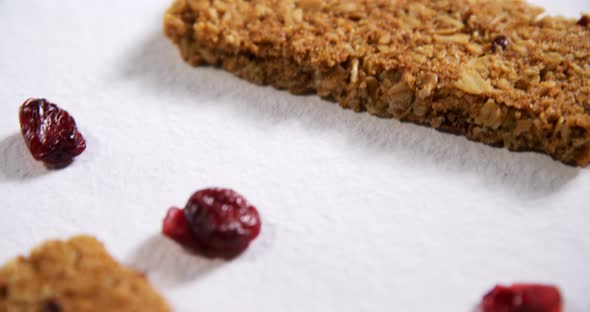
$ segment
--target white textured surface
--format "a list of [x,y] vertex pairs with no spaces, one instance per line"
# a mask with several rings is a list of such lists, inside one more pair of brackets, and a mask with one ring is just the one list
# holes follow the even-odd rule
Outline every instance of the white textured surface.
[[[281,91],[251,85],[212,67],[194,69],[181,62],[176,50],[160,33],[161,16],[169,0],[106,1],[46,0],[0,0],[0,238],[0,263],[44,240],[83,232],[97,235],[117,258],[146,271],[178,311],[470,311],[484,293],[497,282],[532,281],[559,284],[567,301],[567,311],[590,312],[590,245],[589,170],[570,168],[539,154],[506,152],[417,126],[357,114],[311,96],[293,96]],[[241,258],[227,263],[190,256],[158,234],[163,215],[170,205],[183,205],[193,190],[212,185],[234,187],[258,206],[264,219],[262,235]],[[72,166],[60,171],[47,171],[27,154],[18,132],[17,107],[29,96],[46,97],[72,112],[88,141],[88,149]],[[590,11],[588,0],[538,1],[553,12],[576,17],[581,10]]]

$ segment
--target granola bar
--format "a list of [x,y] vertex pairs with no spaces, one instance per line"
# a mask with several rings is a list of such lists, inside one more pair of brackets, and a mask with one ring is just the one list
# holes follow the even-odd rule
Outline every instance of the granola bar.
[[315,92],[323,97],[335,100],[343,107],[380,116],[408,121],[464,136],[472,140],[517,151],[532,151],[543,152],[567,164],[585,166],[590,162],[590,31],[587,23],[565,18],[542,16],[543,10],[520,0],[176,0],[164,15],[164,32],[178,47],[183,58],[192,65],[207,64],[218,66],[256,84],[266,84],[295,93]]
[[151,286],[143,275],[120,265],[107,253],[102,244],[92,237],[86,236],[78,236],[65,241],[48,241],[32,251],[29,257],[18,257],[0,269],[0,312],[98,312],[109,311],[132,312],[169,312],[170,310],[166,302]]

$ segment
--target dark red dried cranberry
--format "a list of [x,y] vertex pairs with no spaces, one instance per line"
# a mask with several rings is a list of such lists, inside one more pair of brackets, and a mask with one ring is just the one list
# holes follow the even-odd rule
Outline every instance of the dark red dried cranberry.
[[61,312],[62,310],[61,305],[55,300],[48,300],[43,306],[41,310],[43,312]]
[[236,192],[230,189],[214,188],[209,188],[194,193],[188,201],[184,209],[185,216],[187,220],[194,238],[199,243],[205,248],[230,256],[240,253],[247,248],[250,242],[257,237],[260,231],[260,220],[259,215],[255,207],[248,203],[246,199]]
[[86,147],[86,143],[82,135],[77,129],[75,121],[66,111],[51,103],[44,99],[29,99],[21,105],[19,112],[19,117],[22,135],[26,144],[34,158],[43,162],[51,167],[62,167],[70,163],[74,158],[82,153]]
[[562,299],[559,291],[556,287],[548,285],[528,284],[514,284],[510,286],[504,286],[498,285],[484,296],[481,305],[482,312],[562,312]]
[[243,252],[249,245],[251,241],[257,237],[260,232],[261,223],[259,215],[255,207],[248,203],[245,198],[233,190],[218,188],[209,188],[194,193],[189,200],[183,210],[176,208],[170,208],[163,223],[163,233],[184,246],[209,257],[232,258]]
[[590,16],[586,15],[583,15],[580,19],[576,24],[583,27],[588,27],[588,26],[590,23]]
[[493,40],[491,48],[492,53],[494,53],[499,49],[505,50],[507,47],[509,43],[508,39],[504,36],[498,36]]

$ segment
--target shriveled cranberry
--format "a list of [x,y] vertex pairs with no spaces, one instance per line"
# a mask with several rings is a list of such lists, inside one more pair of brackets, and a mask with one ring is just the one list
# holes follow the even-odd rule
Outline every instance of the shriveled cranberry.
[[562,299],[559,291],[555,286],[534,284],[514,284],[510,286],[504,286],[498,285],[484,296],[481,305],[482,312],[562,312]]
[[163,233],[183,245],[203,255],[211,257],[232,258],[242,253],[259,234],[261,225],[260,219],[257,209],[242,196],[233,190],[220,188],[209,188],[195,192],[188,201],[184,209],[170,208],[163,222]]
[[34,158],[43,162],[50,167],[61,167],[70,163],[74,158],[82,153],[86,147],[86,142],[76,126],[75,120],[64,110],[44,99],[31,99],[24,102],[19,109],[19,117],[22,135],[27,146]]
[[504,36],[498,36],[493,40],[491,48],[492,53],[494,53],[499,49],[505,50],[509,44],[509,43],[508,39]]
[[255,207],[248,203],[246,199],[236,192],[230,189],[216,188],[209,188],[194,193],[188,201],[184,209],[185,216],[195,239],[205,248],[230,256],[240,253],[247,248],[250,242],[258,236],[261,225],[259,215]]
[[577,25],[584,27],[588,27],[588,26],[590,23],[590,16],[588,15],[583,15],[580,19],[579,21],[578,19]]

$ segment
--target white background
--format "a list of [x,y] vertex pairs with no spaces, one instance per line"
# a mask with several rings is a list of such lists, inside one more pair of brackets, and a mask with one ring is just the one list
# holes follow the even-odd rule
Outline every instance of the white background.
[[[146,271],[177,311],[471,311],[493,284],[526,281],[559,284],[567,301],[566,311],[590,312],[590,174],[589,169],[575,169],[534,153],[512,153],[425,128],[355,113],[313,96],[298,96],[246,83],[216,68],[192,68],[182,62],[175,48],[161,34],[161,19],[169,0],[103,1],[53,0],[0,0],[0,263],[26,251],[43,240],[86,232],[98,236],[118,260]],[[258,206],[264,221],[262,234],[242,257],[230,262],[213,261],[190,255],[160,235],[161,219],[170,205],[183,205],[193,191],[211,185],[235,188]],[[28,155],[19,133],[17,109],[27,97],[47,97],[73,114],[88,142],[88,150],[67,169],[49,172]],[[580,10],[590,11],[588,0],[536,1],[553,12],[578,18]]]

